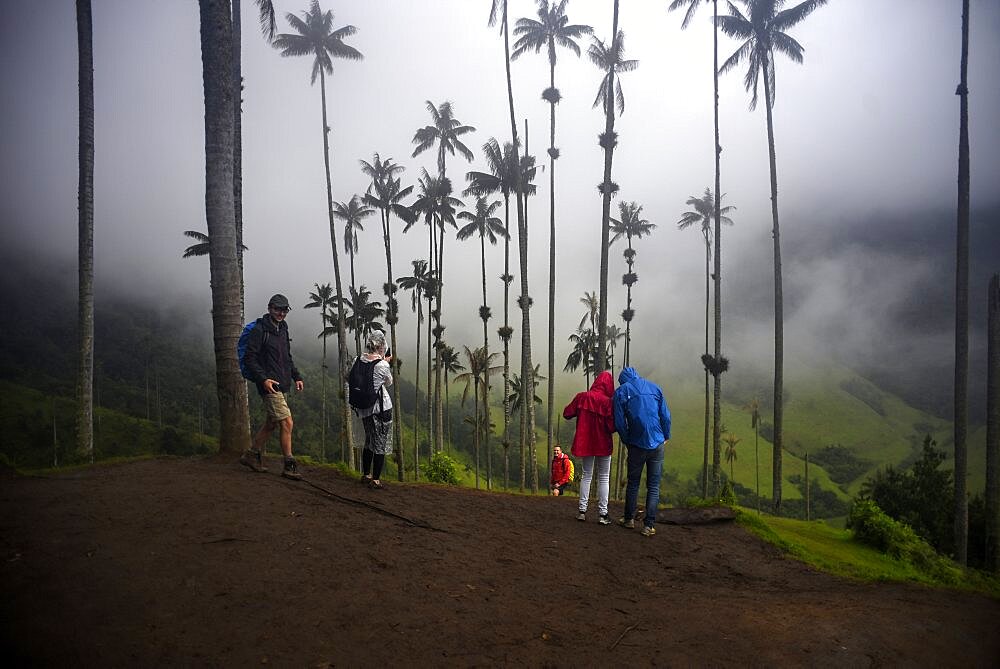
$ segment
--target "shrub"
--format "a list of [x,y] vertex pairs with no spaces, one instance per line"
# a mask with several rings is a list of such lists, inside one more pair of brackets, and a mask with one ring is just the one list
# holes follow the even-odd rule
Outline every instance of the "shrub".
[[458,463],[452,458],[443,452],[437,452],[431,458],[430,463],[421,463],[421,469],[424,475],[430,482],[457,485],[460,483],[458,475]]

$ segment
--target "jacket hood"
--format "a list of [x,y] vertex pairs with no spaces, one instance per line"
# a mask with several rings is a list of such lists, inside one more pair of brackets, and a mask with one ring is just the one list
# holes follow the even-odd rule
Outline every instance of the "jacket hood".
[[623,385],[639,377],[638,373],[631,367],[623,368],[618,377],[619,385]]
[[611,398],[614,392],[614,382],[611,373],[608,371],[601,371],[598,375],[591,386],[590,391],[599,393]]

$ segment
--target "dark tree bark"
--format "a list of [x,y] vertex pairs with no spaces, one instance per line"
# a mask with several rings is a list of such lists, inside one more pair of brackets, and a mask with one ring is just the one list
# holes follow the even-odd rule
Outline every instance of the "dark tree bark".
[[91,0],[77,0],[79,113],[79,164],[78,202],[79,214],[78,252],[78,359],[76,437],[78,453],[94,462],[93,409],[94,313],[93,278],[94,182],[94,90],[92,25]]
[[994,274],[989,284],[988,331],[987,411],[986,462],[987,547],[986,554],[986,567],[995,573],[1000,571],[1000,274]]

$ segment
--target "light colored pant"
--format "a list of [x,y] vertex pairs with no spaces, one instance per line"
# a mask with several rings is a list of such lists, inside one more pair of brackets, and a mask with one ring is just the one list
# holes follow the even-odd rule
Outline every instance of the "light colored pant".
[[611,461],[611,455],[607,456],[586,456],[582,458],[583,470],[580,487],[579,502],[579,512],[587,512],[590,490],[595,468],[595,460],[597,467],[597,483],[598,511],[600,515],[608,515],[609,480]]

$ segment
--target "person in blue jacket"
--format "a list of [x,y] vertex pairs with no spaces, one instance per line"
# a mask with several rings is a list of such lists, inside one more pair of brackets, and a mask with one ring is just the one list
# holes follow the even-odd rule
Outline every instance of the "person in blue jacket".
[[620,526],[630,529],[634,528],[638,491],[643,468],[646,468],[646,508],[642,536],[655,536],[655,520],[659,496],[659,488],[666,442],[671,438],[671,416],[663,392],[658,385],[641,377],[632,367],[625,367],[618,377],[619,385],[613,396],[613,413],[616,430],[627,447],[627,482],[624,517],[619,521]]

